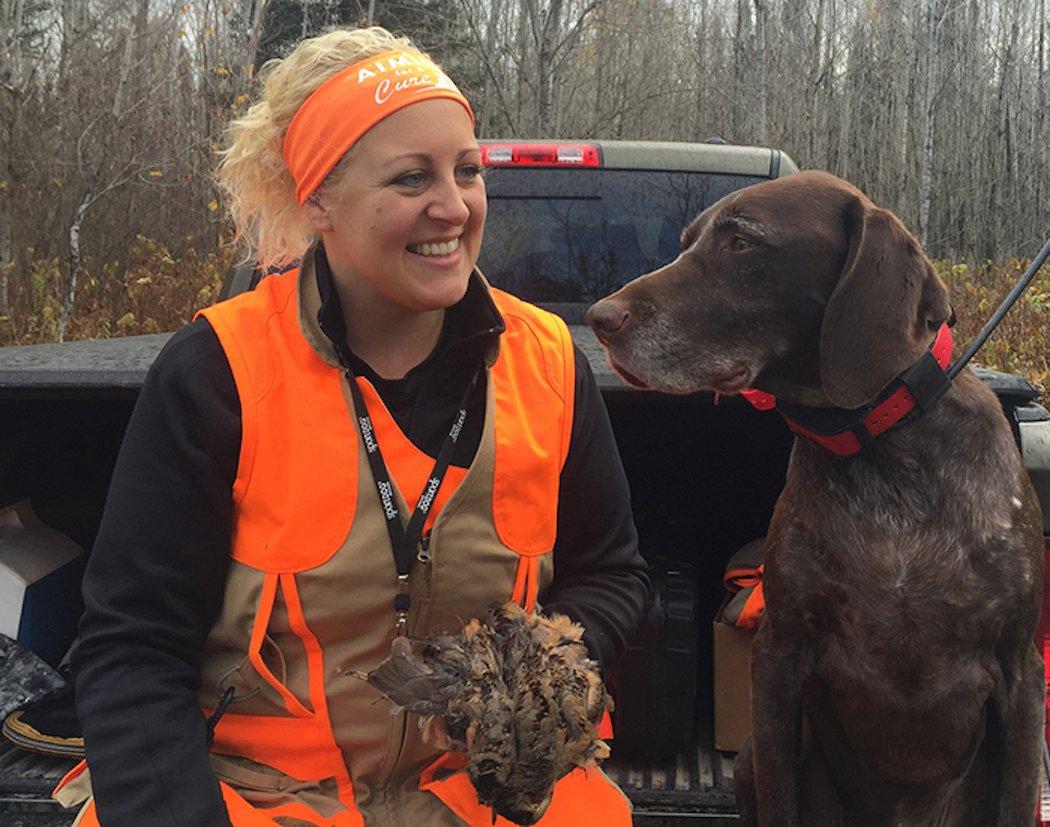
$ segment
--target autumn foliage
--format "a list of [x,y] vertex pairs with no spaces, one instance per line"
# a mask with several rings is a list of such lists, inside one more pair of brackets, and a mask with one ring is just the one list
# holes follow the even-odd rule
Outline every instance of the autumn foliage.
[[[1010,310],[974,359],[974,363],[1024,376],[1045,391],[1050,389],[1050,264],[1043,266],[1027,289]],[[967,347],[1028,267],[1031,261],[1009,258],[1000,263],[967,264],[938,261],[934,265],[948,285],[958,320],[955,330],[956,357]]]
[[[189,246],[177,260],[164,245],[139,235],[130,249],[127,266],[119,272],[116,264],[91,264],[81,274],[77,302],[66,339],[104,338],[175,330],[190,320],[196,310],[216,301],[224,278],[237,259],[232,246],[220,244],[214,252],[202,254]],[[1045,390],[1050,386],[1050,265],[1045,265],[975,359],[978,364],[1022,375]],[[0,346],[56,341],[65,269],[58,259],[34,258],[31,253],[24,259],[28,263],[21,272],[10,274],[12,315],[0,318]],[[966,347],[1027,268],[1029,261],[1011,258],[999,263],[987,262],[978,264],[935,261],[934,266],[949,286],[958,321],[955,331],[956,356]]]
[[[200,253],[188,246],[178,259],[163,245],[149,238],[137,236],[128,252],[127,263],[121,270],[116,262],[99,264],[91,261],[78,273],[77,300],[65,340],[103,338],[172,331],[187,323],[196,310],[217,300],[223,279],[235,260],[233,247],[219,244],[214,252]],[[35,258],[30,250],[25,258],[27,265],[11,277],[10,315],[0,317],[0,346],[57,341],[66,278],[66,263],[56,258]]]

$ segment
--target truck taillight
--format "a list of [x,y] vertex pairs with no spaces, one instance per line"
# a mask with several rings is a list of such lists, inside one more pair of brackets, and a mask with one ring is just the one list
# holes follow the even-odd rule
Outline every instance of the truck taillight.
[[481,144],[482,162],[485,166],[512,166],[589,167],[600,167],[602,162],[600,151],[596,146],[584,144],[535,144],[531,143],[507,144]]

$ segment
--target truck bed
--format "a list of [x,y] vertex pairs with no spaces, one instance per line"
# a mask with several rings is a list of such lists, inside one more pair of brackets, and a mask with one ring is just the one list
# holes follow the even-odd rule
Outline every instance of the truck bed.
[[[0,398],[115,396],[134,396],[141,387],[151,365],[172,334],[164,333],[105,340],[93,340],[42,344],[0,348]],[[570,325],[570,331],[574,341],[585,355],[603,392],[633,392],[619,381],[607,363],[603,349],[590,328],[582,325]]]
[[[614,756],[602,766],[633,801],[636,827],[661,827],[696,823],[716,827],[739,823],[733,812],[732,779],[732,758],[730,754],[700,747],[686,754],[681,754],[664,762],[643,764],[618,761]],[[75,762],[31,753],[0,740],[0,823],[8,827],[69,827],[76,815],[76,810],[65,810],[49,798],[51,790]]]
[[[569,325],[574,340],[587,359],[605,397],[632,490],[632,500],[643,553],[651,561],[667,558],[688,565],[695,576],[698,673],[697,729],[688,748],[664,760],[629,759],[614,753],[604,767],[635,803],[635,824],[644,827],[692,824],[735,825],[732,786],[732,754],[714,751],[711,733],[711,621],[722,598],[721,575],[726,560],[737,548],[763,534],[782,482],[792,438],[777,415],[757,412],[737,397],[713,406],[710,393],[677,398],[641,393],[623,385],[608,366],[602,348],[588,327]],[[5,443],[0,464],[0,500],[29,496],[41,519],[75,539],[85,550],[91,547],[119,443],[137,392],[170,333],[110,340],[0,348],[0,433],[16,433],[19,439]],[[62,810],[48,795],[73,762],[24,752],[0,738],[0,823],[6,827],[71,825],[75,813]],[[1041,417],[1046,413],[1032,402],[1035,389],[1018,377],[978,369],[978,373],[1006,404],[1030,408]]]

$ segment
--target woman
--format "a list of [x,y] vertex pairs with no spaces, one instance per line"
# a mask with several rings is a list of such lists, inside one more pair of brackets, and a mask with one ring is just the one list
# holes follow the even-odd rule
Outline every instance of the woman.
[[[585,359],[574,350],[561,320],[488,287],[475,270],[487,206],[471,107],[448,78],[409,42],[374,28],[332,32],[304,42],[268,72],[262,97],[234,127],[220,174],[241,233],[253,241],[264,265],[302,260],[298,269],[264,279],[256,290],[208,309],[170,341],[150,373],[129,426],[85,582],[86,611],[73,664],[94,794],[81,823],[115,825],[307,824],[404,826],[493,823],[462,774],[423,741],[413,716],[393,715],[368,685],[345,674],[379,664],[397,633],[418,636],[453,630],[495,601],[511,599],[567,614],[583,625],[592,656],[609,671],[643,612],[648,586],[630,514],[626,485],[605,412]],[[579,771],[562,779],[543,824],[630,823],[625,798],[601,773]]]

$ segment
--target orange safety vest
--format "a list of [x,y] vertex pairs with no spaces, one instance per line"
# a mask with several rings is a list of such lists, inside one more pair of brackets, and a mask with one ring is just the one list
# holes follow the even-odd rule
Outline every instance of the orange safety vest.
[[[362,759],[367,799],[383,801],[399,772],[412,774],[414,814],[397,817],[405,824],[432,820],[424,814],[430,794],[468,825],[510,824],[479,803],[459,755],[426,753],[405,724],[406,741],[392,751],[383,731],[363,719],[375,705],[332,692],[363,692],[335,661],[366,669],[388,652],[394,612],[382,592],[386,581],[365,582],[365,575],[381,568],[394,581],[389,544],[353,415],[353,403],[329,342],[315,328],[316,284],[310,267],[262,280],[256,290],[202,311],[215,331],[230,363],[242,408],[242,441],[236,480],[231,572],[223,615],[209,640],[202,665],[202,706],[213,708],[219,682],[248,673],[255,690],[220,719],[211,751],[219,757],[250,762],[299,782],[327,779],[331,807],[325,813],[294,797],[261,802],[233,776],[218,778],[234,826],[276,825],[279,817],[327,827],[364,827],[351,774],[357,721],[333,720],[355,708],[363,731],[378,732],[361,750],[374,756],[371,771]],[[575,373],[571,340],[562,320],[490,287],[506,328],[489,363],[485,429],[471,469],[450,468],[427,522],[433,540],[448,566],[432,577],[464,593],[472,590],[471,572],[476,570],[477,594],[445,596],[427,580],[414,595],[410,635],[432,634],[456,615],[457,599],[467,606],[508,598],[532,609],[542,584],[550,582],[556,528],[558,483],[571,435]],[[541,827],[630,826],[630,805],[621,791],[598,769],[576,770],[560,780]],[[369,382],[358,379],[404,514],[411,512],[434,462],[404,436]],[[355,635],[337,622],[341,606],[355,600],[354,582],[361,583],[360,597],[378,606]],[[370,636],[373,640],[365,655],[346,648]],[[95,824],[92,801],[78,824]],[[265,654],[274,645],[283,653],[276,659]],[[372,564],[355,560],[374,553]]]

